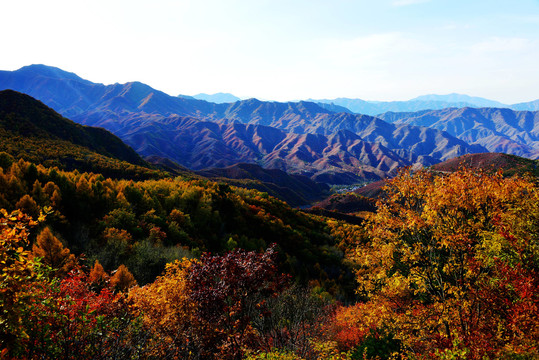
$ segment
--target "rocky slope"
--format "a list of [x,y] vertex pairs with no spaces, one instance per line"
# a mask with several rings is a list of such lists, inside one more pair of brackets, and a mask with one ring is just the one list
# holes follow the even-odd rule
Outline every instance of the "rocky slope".
[[387,113],[380,115],[381,118],[396,125],[406,125],[425,126],[444,131],[470,144],[483,146],[490,152],[501,152],[535,159],[539,157],[539,111],[517,111],[501,108],[465,108],[459,109],[451,108],[441,110],[416,112],[412,113]]

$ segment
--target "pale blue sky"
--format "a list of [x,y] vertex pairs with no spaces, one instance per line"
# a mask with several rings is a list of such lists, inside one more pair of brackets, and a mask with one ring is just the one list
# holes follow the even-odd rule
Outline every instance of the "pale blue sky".
[[485,97],[507,103],[539,99],[539,0],[533,0],[330,0],[150,0],[84,0],[19,0],[2,3],[0,70],[13,70],[29,64],[42,63],[74,72],[86,79],[107,84],[138,80],[173,95],[182,94],[229,92],[241,97],[253,97],[283,101],[295,99],[348,97],[369,100],[406,100],[422,94],[445,94],[454,92]]

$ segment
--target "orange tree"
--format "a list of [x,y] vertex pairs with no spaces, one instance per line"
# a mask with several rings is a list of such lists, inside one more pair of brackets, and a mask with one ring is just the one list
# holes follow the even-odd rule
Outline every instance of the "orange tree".
[[[530,295],[537,287],[537,243],[537,239],[528,235],[520,240],[503,229],[512,228],[520,235],[530,231],[537,233],[536,219],[526,214],[537,200],[537,189],[532,181],[520,177],[504,178],[500,174],[490,175],[463,169],[455,173],[438,175],[423,170],[416,173],[405,171],[387,184],[386,198],[378,203],[378,212],[366,224],[368,239],[366,243],[357,247],[353,256],[359,267],[358,273],[359,291],[368,296],[371,302],[383,304],[390,311],[378,319],[379,327],[391,332],[402,345],[402,351],[423,356],[463,356],[467,358],[497,357],[512,352],[533,352],[537,333],[525,335],[508,322],[506,314],[515,313],[512,319],[527,320],[528,328],[537,330],[537,322],[521,311],[537,309],[537,298]],[[512,340],[520,336],[520,344],[529,344],[512,350]],[[511,246],[511,241],[520,243],[523,251]],[[514,270],[526,267],[525,276]],[[499,284],[505,291],[499,292],[494,284]],[[526,253],[528,258],[524,263],[522,257]]]
[[150,353],[157,358],[177,357],[191,360],[197,352],[196,345],[196,330],[199,326],[196,317],[194,316],[195,306],[189,299],[189,290],[187,286],[187,278],[189,270],[195,260],[183,259],[167,264],[164,274],[158,277],[154,282],[143,287],[138,286],[130,289],[128,298],[131,311],[135,314],[142,316],[144,327],[154,334],[155,338],[151,340],[148,346]]

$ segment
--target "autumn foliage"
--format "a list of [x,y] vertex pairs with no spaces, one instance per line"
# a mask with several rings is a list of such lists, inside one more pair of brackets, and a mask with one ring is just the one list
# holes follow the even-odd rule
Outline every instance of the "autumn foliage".
[[153,283],[143,287],[134,287],[129,293],[129,300],[131,311],[142,317],[144,326],[157,336],[159,344],[154,344],[152,352],[155,356],[164,357],[171,352],[188,359],[189,354],[196,350],[194,342],[195,338],[193,329],[198,326],[194,316],[195,304],[188,300],[189,290],[187,286],[187,277],[192,261],[186,259],[168,264],[164,274],[156,279]]
[[241,359],[245,349],[256,345],[258,335],[252,325],[253,319],[270,315],[264,303],[268,298],[278,294],[283,288],[286,278],[278,274],[274,259],[274,249],[270,248],[262,254],[237,250],[221,256],[203,255],[200,260],[188,260],[178,261],[168,265],[165,274],[150,285],[142,288],[135,288],[130,291],[129,298],[133,309],[143,315],[145,324],[159,334],[163,343],[162,354],[174,348],[183,358],[224,359]]
[[261,254],[239,250],[235,250],[222,256],[205,255],[191,266],[187,282],[190,289],[189,300],[196,305],[195,314],[202,328],[203,358],[236,359],[241,358],[244,348],[255,345],[258,335],[252,325],[252,320],[270,315],[265,303],[268,298],[275,296],[282,291],[286,283],[286,277],[279,274],[275,262],[275,245]]
[[[379,306],[385,310],[377,316],[380,329],[395,336],[402,345],[402,351],[420,357],[431,358],[454,356],[472,359],[501,358],[518,354],[537,356],[539,336],[537,320],[529,315],[537,312],[539,283],[537,273],[539,262],[537,247],[538,192],[534,182],[521,177],[505,178],[499,174],[489,175],[464,169],[451,174],[439,175],[424,171],[416,173],[405,172],[387,185],[387,198],[378,203],[378,211],[366,225],[368,243],[357,246],[353,257],[359,266],[358,272],[359,292],[368,297],[367,306]],[[376,314],[373,310],[365,319]]]
[[57,275],[61,277],[68,273],[75,265],[75,256],[71,254],[69,249],[64,247],[64,246],[57,237],[53,235],[49,227],[45,227],[38,235],[35,243],[32,248],[32,253],[35,257],[39,257],[42,263],[48,265]]
[[377,210],[360,225],[301,213],[262,193],[199,180],[165,179],[140,182],[106,179],[101,175],[49,169],[20,160],[0,169],[0,206],[8,209],[0,212],[0,358],[11,359],[349,359],[379,358],[444,359],[533,359],[539,357],[539,279],[539,192],[535,179],[462,170],[443,174],[427,171],[406,171],[387,183],[386,196],[377,203]]
[[[54,210],[47,218],[47,224],[53,236],[76,257],[84,253],[90,267],[97,260],[109,274],[123,264],[127,267],[139,284],[150,283],[163,272],[166,264],[187,257],[199,256],[204,252],[220,253],[237,248],[260,251],[276,242],[279,252],[278,265],[280,270],[291,274],[303,283],[315,279],[335,296],[354,296],[352,291],[345,292],[343,286],[346,282],[349,290],[353,284],[353,274],[346,266],[342,266],[343,253],[335,250],[335,240],[328,231],[324,220],[301,212],[274,198],[254,190],[243,189],[201,179],[176,178],[142,181],[107,178],[102,174],[73,171],[69,172],[33,164],[24,160],[4,159],[0,158],[0,207],[10,211],[20,208],[37,215],[39,208],[50,206]],[[45,229],[39,228],[36,235]]]
[[0,351],[4,354],[11,348],[17,348],[20,344],[20,340],[28,337],[22,324],[23,316],[28,306],[32,301],[31,285],[37,277],[34,270],[37,263],[33,261],[31,254],[28,250],[29,228],[38,224],[20,211],[9,213],[1,208],[0,217],[0,315]]

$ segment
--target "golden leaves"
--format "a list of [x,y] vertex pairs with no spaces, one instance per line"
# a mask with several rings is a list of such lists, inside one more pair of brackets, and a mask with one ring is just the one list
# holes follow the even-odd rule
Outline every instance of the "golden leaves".
[[494,256],[511,255],[516,262],[518,249],[511,250],[509,244],[521,246],[532,252],[530,244],[538,241],[529,241],[525,244],[516,240],[508,241],[506,235],[499,235],[502,223],[512,224],[522,237],[530,239],[529,233],[536,233],[539,226],[538,190],[532,182],[524,178],[503,178],[500,174],[488,175],[464,169],[450,174],[436,175],[424,170],[414,174],[408,170],[389,182],[386,188],[387,197],[377,202],[378,212],[368,220],[365,226],[369,240],[356,247],[353,258],[359,266],[357,273],[359,290],[367,292],[371,298],[370,303],[386,299],[402,307],[402,311],[396,311],[392,316],[398,337],[406,346],[417,347],[426,346],[423,339],[432,339],[432,333],[448,339],[454,334],[467,334],[468,325],[463,316],[476,312],[470,291],[488,274],[488,267],[495,264]]

